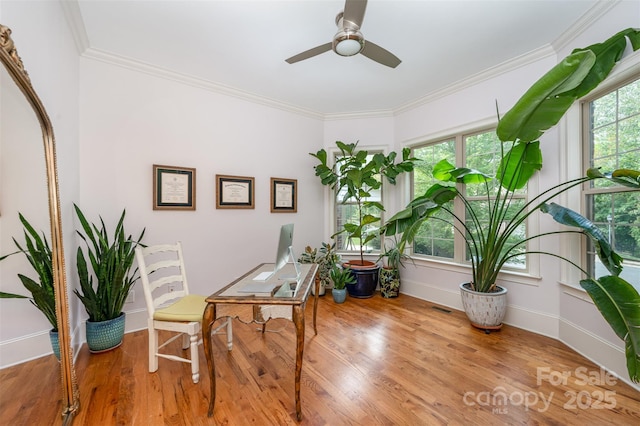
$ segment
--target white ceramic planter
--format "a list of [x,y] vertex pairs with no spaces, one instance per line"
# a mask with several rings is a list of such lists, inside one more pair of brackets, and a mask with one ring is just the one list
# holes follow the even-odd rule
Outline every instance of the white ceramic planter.
[[506,313],[507,303],[507,289],[502,287],[497,286],[498,291],[491,293],[485,293],[473,291],[469,287],[469,283],[462,283],[460,286],[462,302],[465,312],[471,323],[475,327],[486,330],[495,330],[500,329]]

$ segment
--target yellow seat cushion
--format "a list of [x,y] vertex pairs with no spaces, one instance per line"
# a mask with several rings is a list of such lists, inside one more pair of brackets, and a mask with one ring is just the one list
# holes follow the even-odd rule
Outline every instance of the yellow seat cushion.
[[201,321],[207,304],[204,296],[190,294],[186,296],[169,306],[155,311],[153,318],[156,320],[167,321]]

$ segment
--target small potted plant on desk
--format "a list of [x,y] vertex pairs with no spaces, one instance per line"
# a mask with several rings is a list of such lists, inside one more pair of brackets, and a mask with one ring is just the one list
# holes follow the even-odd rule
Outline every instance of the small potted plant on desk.
[[59,359],[60,355],[59,348],[53,276],[52,252],[44,233],[40,236],[20,212],[19,218],[24,228],[24,234],[26,249],[21,246],[15,238],[13,239],[18,251],[0,258],[2,260],[14,254],[23,253],[38,276],[38,282],[22,274],[17,275],[25,288],[31,293],[31,297],[10,293],[0,292],[0,298],[16,298],[29,299],[32,304],[45,315],[52,328],[49,333],[52,347],[55,356]]
[[333,282],[332,296],[334,301],[339,304],[345,301],[347,292],[346,287],[347,284],[352,284],[356,281],[349,269],[343,268],[337,265],[336,264],[330,272],[330,276]]

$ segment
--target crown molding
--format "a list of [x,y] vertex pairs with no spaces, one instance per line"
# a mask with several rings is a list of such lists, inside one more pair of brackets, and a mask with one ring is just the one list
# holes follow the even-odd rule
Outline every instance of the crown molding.
[[395,113],[391,110],[372,110],[370,111],[351,112],[343,113],[325,113],[324,116],[325,121],[349,120],[360,119],[383,118],[393,118]]
[[608,0],[604,1],[599,1],[584,14],[560,36],[556,40],[551,43],[556,52],[559,52],[580,35],[584,32],[600,18],[620,2],[621,0]]
[[497,77],[501,75],[538,61],[555,55],[555,50],[549,45],[547,45],[499,64],[467,78],[456,82],[401,106],[394,110],[394,114],[397,115],[411,110],[426,104],[455,93],[483,82]]
[[79,52],[82,57],[103,62],[221,94],[234,97],[258,104],[305,116],[310,118],[328,121],[393,117],[455,93],[543,59],[554,56],[604,14],[622,0],[607,0],[599,1],[563,34],[551,43],[485,70],[463,80],[458,81],[400,106],[387,110],[360,111],[341,113],[322,113],[251,93],[237,88],[169,70],[147,63],[91,47],[84,25],[77,0],[60,0]]
[[265,97],[260,96],[229,86],[169,70],[147,63],[98,49],[94,48],[88,48],[81,56],[85,58],[102,62],[117,66],[138,72],[173,81],[194,87],[245,100],[254,103],[286,111],[316,119],[323,119],[324,115],[314,111],[294,106],[289,104]]
[[89,48],[90,44],[78,2],[75,0],[61,0],[60,3],[65,17],[67,21],[78,52],[81,55]]

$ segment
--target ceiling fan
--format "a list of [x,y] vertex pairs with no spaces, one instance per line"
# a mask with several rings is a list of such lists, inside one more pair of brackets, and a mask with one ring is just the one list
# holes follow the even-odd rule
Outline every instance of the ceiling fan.
[[359,53],[379,63],[395,69],[402,61],[394,55],[385,49],[370,41],[366,41],[360,31],[366,8],[367,0],[346,0],[344,10],[336,16],[336,24],[339,30],[333,37],[333,41],[313,48],[286,59],[287,63],[292,64],[313,57],[331,50],[342,56],[352,56]]

